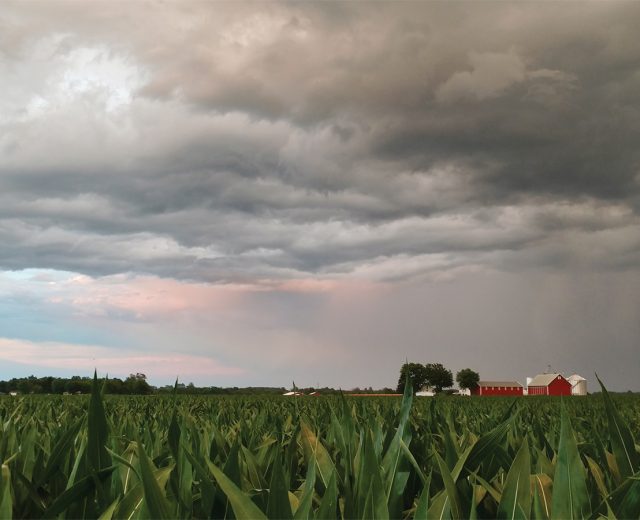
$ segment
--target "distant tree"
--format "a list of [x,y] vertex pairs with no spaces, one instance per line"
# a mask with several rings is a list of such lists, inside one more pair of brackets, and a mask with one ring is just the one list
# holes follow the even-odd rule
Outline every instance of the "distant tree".
[[445,388],[453,387],[453,377],[452,372],[439,363],[430,363],[425,365],[425,382],[436,390],[436,392],[440,392]]
[[65,391],[72,393],[89,393],[91,389],[91,379],[86,377],[72,376],[65,385]]
[[39,379],[38,382],[39,385],[42,393],[53,393],[53,384],[55,380],[55,378],[51,376],[46,376]]
[[153,390],[146,380],[146,375],[139,373],[134,374],[130,374],[126,379],[123,384],[126,392],[130,394],[151,394]]
[[28,394],[30,393],[32,389],[32,385],[30,383],[28,379],[22,378],[24,379],[20,379],[17,385],[17,391],[21,393],[22,394]]
[[126,391],[124,383],[121,379],[117,378],[109,378],[106,382],[106,392],[110,394],[121,394],[126,393]]
[[461,389],[467,389],[471,390],[477,387],[479,382],[479,374],[471,369],[465,368],[456,373],[456,381]]
[[397,386],[397,391],[400,393],[404,393],[405,383],[408,376],[412,386],[414,393],[420,390],[427,382],[427,378],[426,367],[419,363],[406,363],[401,366],[400,374]]

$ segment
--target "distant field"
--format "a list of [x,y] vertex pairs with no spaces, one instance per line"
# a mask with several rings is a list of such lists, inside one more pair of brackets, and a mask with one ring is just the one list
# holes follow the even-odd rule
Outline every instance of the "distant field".
[[0,518],[297,518],[615,518],[640,517],[640,455],[633,439],[639,439],[640,397],[602,395],[568,398],[432,398],[346,397],[217,397],[165,396],[101,398],[96,390],[92,396],[33,396],[0,398],[0,459],[3,463],[0,485]]

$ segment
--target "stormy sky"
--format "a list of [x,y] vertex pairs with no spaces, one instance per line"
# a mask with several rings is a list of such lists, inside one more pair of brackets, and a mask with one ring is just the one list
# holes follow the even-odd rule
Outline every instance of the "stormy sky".
[[154,385],[179,379],[202,385],[337,386],[344,388],[394,386],[403,361],[440,362],[452,370],[473,367],[484,379],[519,380],[547,369],[584,375],[595,390],[594,371],[614,390],[640,390],[640,64],[640,2],[495,3],[379,2],[276,3],[168,2],[28,2],[2,3],[0,28],[0,378],[29,375],[108,373],[116,377],[143,371]]

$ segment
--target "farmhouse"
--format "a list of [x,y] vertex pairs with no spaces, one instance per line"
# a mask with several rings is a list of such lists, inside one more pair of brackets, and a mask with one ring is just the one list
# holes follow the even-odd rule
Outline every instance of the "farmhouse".
[[436,393],[434,389],[430,387],[423,387],[420,391],[416,392],[415,396],[422,397],[432,397],[436,395]]
[[485,396],[489,395],[504,396],[519,396],[523,395],[523,388],[521,384],[515,381],[479,381],[478,386],[471,390],[471,394]]
[[528,395],[549,395],[553,396],[572,395],[572,384],[559,373],[547,373],[538,375],[528,382]]

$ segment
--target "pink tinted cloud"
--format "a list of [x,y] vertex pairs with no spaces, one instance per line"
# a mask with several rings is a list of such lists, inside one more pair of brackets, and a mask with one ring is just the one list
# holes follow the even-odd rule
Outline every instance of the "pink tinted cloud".
[[94,369],[117,376],[126,376],[133,372],[143,372],[152,378],[203,376],[239,376],[247,373],[242,368],[224,365],[209,357],[175,353],[150,354],[130,349],[116,349],[93,345],[84,345],[50,342],[38,342],[0,337],[0,359],[33,367],[51,368],[77,371],[79,375],[91,373]]
[[369,290],[377,284],[365,281],[354,281],[330,279],[302,278],[286,280],[261,280],[251,284],[212,284],[188,282],[172,279],[144,276],[131,276],[121,275],[99,278],[93,278],[83,275],[78,275],[50,284],[41,284],[37,291],[44,293],[46,300],[51,303],[71,306],[77,314],[93,316],[103,316],[114,312],[127,314],[136,319],[151,319],[166,316],[186,315],[205,312],[226,313],[241,312],[248,299],[254,294],[267,292],[324,293],[358,293]]
[[61,291],[59,303],[68,303],[85,313],[101,315],[113,310],[124,311],[138,318],[145,318],[170,314],[185,313],[204,310],[219,310],[232,308],[238,305],[247,288],[239,285],[214,285],[183,282],[177,280],[152,277],[139,277],[113,276],[95,279],[87,277],[70,280]]

